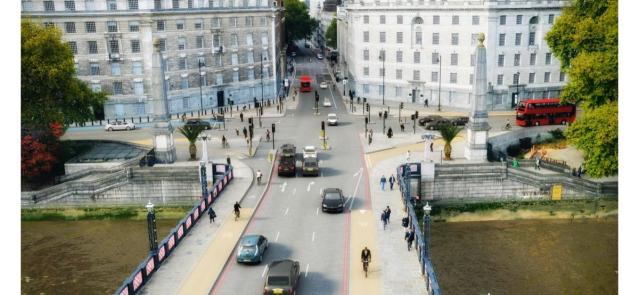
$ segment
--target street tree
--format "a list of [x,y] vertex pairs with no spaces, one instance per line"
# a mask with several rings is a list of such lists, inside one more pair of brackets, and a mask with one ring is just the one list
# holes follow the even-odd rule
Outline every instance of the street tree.
[[285,19],[284,23],[286,39],[286,42],[290,43],[302,39],[309,38],[316,29],[318,25],[318,21],[310,17],[307,8],[303,2],[296,0],[284,0],[285,12]]
[[454,139],[463,128],[455,126],[449,123],[440,126],[439,131],[440,134],[445,143],[444,150],[445,160],[452,160],[451,156],[452,152],[452,146],[451,144]]
[[199,136],[206,128],[202,125],[186,125],[186,126],[178,128],[178,131],[186,138],[189,143],[189,148],[190,160],[195,160],[197,152],[196,141]]
[[332,48],[335,49],[337,48],[337,25],[336,18],[333,18],[330,25],[329,26],[326,31],[325,36],[325,37],[327,41],[327,45]]
[[[585,113],[567,131],[569,140],[585,153],[586,169],[591,176],[603,176],[617,173],[618,153],[614,143],[615,151],[596,149],[601,148],[609,148],[614,145],[608,140],[618,139],[618,130],[609,126],[617,126],[618,76],[618,0],[591,1],[587,0],[574,0],[561,14],[545,38],[554,55],[560,60],[562,71],[570,77],[561,95],[562,102],[579,103]],[[615,121],[600,125],[601,121],[583,122],[593,118],[595,114],[610,116],[605,119]]]

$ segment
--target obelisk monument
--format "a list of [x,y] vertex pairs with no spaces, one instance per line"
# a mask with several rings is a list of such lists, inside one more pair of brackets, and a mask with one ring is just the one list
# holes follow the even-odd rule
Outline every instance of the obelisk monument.
[[157,163],[169,164],[176,162],[176,150],[173,135],[173,127],[170,122],[170,117],[168,109],[168,90],[165,82],[164,61],[159,46],[159,39],[154,40],[154,49],[152,57],[152,81],[151,90],[153,102],[153,118],[154,126],[153,130],[155,157]]
[[467,141],[464,153],[466,159],[473,161],[487,161],[487,145],[488,131],[490,127],[487,122],[488,118],[486,107],[487,87],[487,76],[486,49],[483,43],[485,39],[485,35],[481,32],[478,37],[478,43],[475,54],[474,84],[473,87],[473,99],[471,102],[471,107],[469,123],[467,125]]

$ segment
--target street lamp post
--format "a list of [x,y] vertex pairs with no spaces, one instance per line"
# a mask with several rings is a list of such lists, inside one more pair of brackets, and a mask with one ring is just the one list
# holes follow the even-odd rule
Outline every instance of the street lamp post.
[[153,254],[158,249],[156,220],[154,210],[154,205],[152,204],[150,200],[146,206],[147,212],[147,223],[148,233],[149,245],[149,249]]
[[518,71],[515,73],[517,78],[515,81],[516,85],[515,99],[514,103],[516,104],[512,105],[513,108],[518,102],[519,98],[519,93],[518,86],[520,78],[520,72]]
[[382,61],[382,77],[383,81],[382,88],[382,104],[385,105],[385,52],[383,49],[380,53],[379,59]]
[[438,111],[441,111],[441,68],[442,64],[441,55],[442,54],[438,53],[439,72],[439,76],[438,81],[439,84],[438,89]]
[[203,64],[202,60],[198,60],[198,66],[199,72],[198,70],[199,80],[200,99],[200,110],[198,111],[198,115],[204,115],[203,102],[202,83],[203,85],[202,78],[202,73],[201,68],[203,65]]
[[260,69],[261,87],[261,102],[263,103],[263,69],[263,53],[260,53]]
[[430,213],[432,208],[431,207],[427,201],[426,204],[423,208],[424,212],[423,223],[424,242],[423,249],[423,255],[424,259],[430,258],[429,257],[430,253],[429,249],[430,241]]

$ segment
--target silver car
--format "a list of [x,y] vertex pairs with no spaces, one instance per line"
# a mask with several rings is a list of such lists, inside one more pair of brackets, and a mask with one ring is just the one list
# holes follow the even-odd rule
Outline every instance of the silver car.
[[115,121],[106,124],[105,129],[107,131],[126,130],[131,130],[135,129],[135,124],[131,122]]

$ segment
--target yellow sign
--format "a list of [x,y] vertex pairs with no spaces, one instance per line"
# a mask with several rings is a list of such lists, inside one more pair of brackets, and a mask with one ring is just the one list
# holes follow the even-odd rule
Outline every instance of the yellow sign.
[[561,200],[562,192],[562,185],[557,184],[552,186],[551,197],[552,200]]

